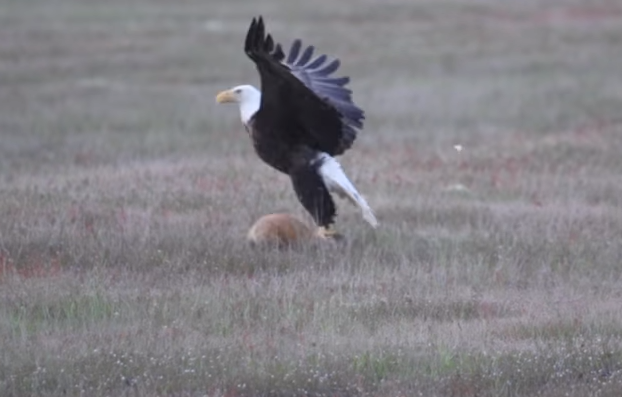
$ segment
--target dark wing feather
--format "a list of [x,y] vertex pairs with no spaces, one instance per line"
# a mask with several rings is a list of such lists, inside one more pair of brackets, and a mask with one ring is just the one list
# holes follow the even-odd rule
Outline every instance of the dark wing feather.
[[[330,76],[341,66],[338,58],[328,62],[328,57],[323,54],[313,59],[314,46],[304,48],[300,40],[294,41],[286,57],[280,45],[275,43],[270,34],[266,34],[262,17],[252,20],[245,42],[245,52],[255,62],[261,77],[262,91],[262,103],[256,121],[260,127],[263,122],[268,123],[267,117],[271,117],[273,123],[284,129],[289,128],[298,132],[301,142],[332,155],[341,154],[351,146],[356,137],[356,128],[363,128],[364,112],[352,102],[351,91],[345,87],[349,81],[349,77],[336,77]],[[266,115],[266,120],[261,120],[262,114]],[[284,125],[295,121],[295,125]]]
[[331,77],[331,74],[337,71],[341,62],[337,59],[327,62],[327,56],[323,54],[311,61],[314,47],[309,45],[299,57],[302,42],[299,40],[295,40],[291,47],[286,63],[294,75],[319,96],[331,104],[343,115],[345,123],[352,127],[363,128],[364,111],[353,103],[351,96],[352,92],[344,86],[351,80],[347,77]]
[[285,63],[290,69],[293,74],[315,93],[322,98],[336,107],[339,112],[344,116],[346,123],[354,127],[359,128],[363,128],[364,112],[354,104],[351,97],[352,92],[344,86],[351,80],[347,77],[338,78],[329,76],[333,73],[337,71],[340,65],[340,61],[335,59],[327,63],[327,57],[324,53],[311,61],[315,47],[309,45],[304,51],[300,51],[303,47],[302,41],[298,39],[293,42]]

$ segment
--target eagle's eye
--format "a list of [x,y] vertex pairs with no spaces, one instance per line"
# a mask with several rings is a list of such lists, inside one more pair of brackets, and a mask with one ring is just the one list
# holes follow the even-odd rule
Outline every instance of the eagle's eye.
[[243,91],[241,89],[237,89],[234,91],[236,94],[239,94]]

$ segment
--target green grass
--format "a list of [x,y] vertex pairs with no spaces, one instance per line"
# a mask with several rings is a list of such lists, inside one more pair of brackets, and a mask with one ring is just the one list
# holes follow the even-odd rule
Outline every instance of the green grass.
[[[576,0],[513,2],[476,1],[306,2],[147,1],[92,3],[73,0],[39,1],[0,3],[0,272],[0,396],[409,396],[617,397],[622,386],[621,212],[622,130],[618,114],[622,103],[621,8],[614,3]],[[305,247],[293,250],[252,250],[244,239],[249,226],[262,215],[288,211],[307,218],[286,177],[260,163],[233,107],[215,106],[214,95],[223,88],[258,81],[257,73],[241,48],[250,19],[261,12],[277,40],[288,44],[297,36],[342,59],[343,72],[351,76],[355,99],[367,112],[366,128],[340,162],[380,219],[381,226],[373,231],[347,203],[339,200],[338,228],[349,240],[343,248]]]

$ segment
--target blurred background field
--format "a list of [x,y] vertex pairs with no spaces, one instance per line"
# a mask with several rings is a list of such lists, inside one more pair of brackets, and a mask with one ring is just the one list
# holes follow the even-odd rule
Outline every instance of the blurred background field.
[[[622,386],[622,115],[622,4],[616,1],[561,0],[315,1],[134,0],[130,1],[4,0],[0,2],[0,394],[4,396],[576,396],[618,396]],[[261,214],[283,211],[306,217],[292,190],[289,179],[266,166],[255,155],[234,106],[215,106],[216,92],[241,83],[258,84],[258,75],[241,48],[251,18],[263,14],[269,31],[286,47],[297,37],[342,60],[342,73],[351,75],[355,101],[366,110],[367,122],[353,148],[340,159],[347,173],[376,212],[382,226],[372,231],[353,207],[339,199],[338,229],[351,241],[346,250],[252,251],[243,239],[248,228]]]

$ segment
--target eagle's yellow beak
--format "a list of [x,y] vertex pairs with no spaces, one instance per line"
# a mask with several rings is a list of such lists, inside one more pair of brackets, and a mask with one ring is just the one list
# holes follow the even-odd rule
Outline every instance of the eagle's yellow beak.
[[226,90],[217,94],[216,98],[216,102],[219,103],[224,103],[235,102],[236,98],[234,94],[231,90]]

